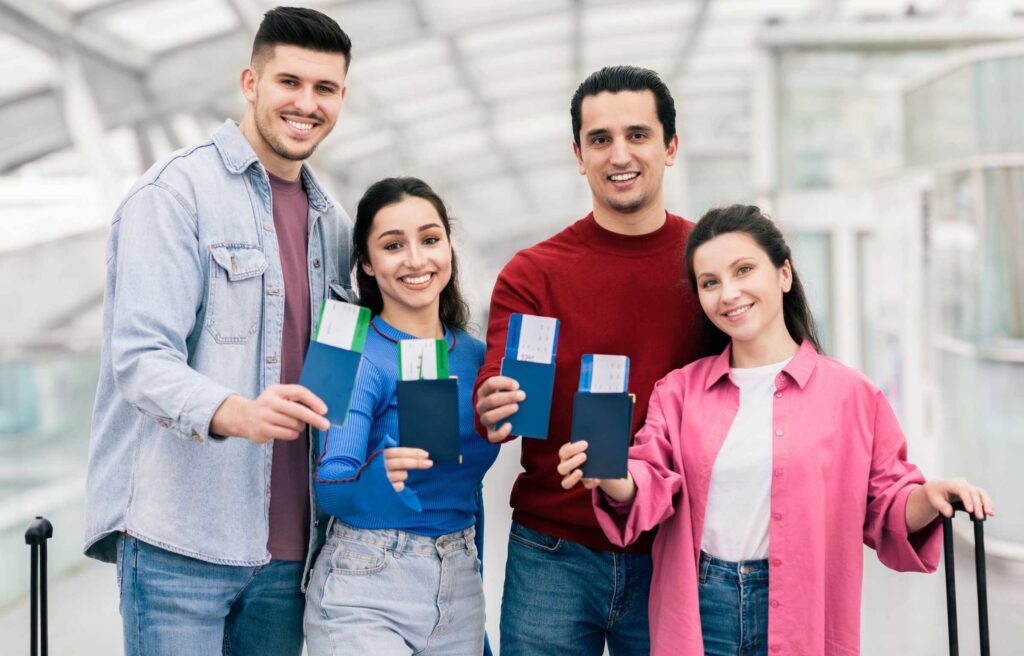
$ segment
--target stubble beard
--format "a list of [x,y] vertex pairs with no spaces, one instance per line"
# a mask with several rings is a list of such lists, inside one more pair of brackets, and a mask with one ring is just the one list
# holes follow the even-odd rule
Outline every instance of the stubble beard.
[[645,207],[648,201],[647,194],[642,194],[630,201],[621,202],[611,198],[607,201],[610,208],[617,212],[624,214],[630,214],[638,212]]
[[312,155],[319,143],[319,142],[312,144],[308,150],[298,153],[288,150],[284,145],[277,137],[268,122],[267,123],[258,112],[256,115],[255,124],[257,131],[262,139],[271,149],[277,155],[289,161],[304,161]]

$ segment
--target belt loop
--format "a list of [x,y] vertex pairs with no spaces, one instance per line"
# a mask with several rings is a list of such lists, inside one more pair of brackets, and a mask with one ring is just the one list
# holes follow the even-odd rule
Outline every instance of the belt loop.
[[702,585],[706,581],[708,566],[709,568],[710,558],[704,552],[700,552],[699,579],[699,581]]
[[404,531],[397,530],[395,531],[394,550],[394,556],[397,558],[401,557],[402,552],[405,550],[408,536]]

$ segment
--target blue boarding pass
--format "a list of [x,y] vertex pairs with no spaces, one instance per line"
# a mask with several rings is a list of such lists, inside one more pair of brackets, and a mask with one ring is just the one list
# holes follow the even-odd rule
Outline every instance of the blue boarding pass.
[[586,354],[582,356],[579,392],[600,393],[628,393],[629,369],[630,362],[628,356],[618,355]]
[[516,313],[510,316],[506,345],[505,357],[508,359],[546,364],[553,364],[555,360],[559,327],[558,319],[546,317]]

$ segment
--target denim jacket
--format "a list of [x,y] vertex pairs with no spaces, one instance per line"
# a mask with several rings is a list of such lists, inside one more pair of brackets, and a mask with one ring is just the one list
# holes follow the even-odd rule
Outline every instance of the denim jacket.
[[[210,439],[211,416],[232,392],[253,399],[267,386],[279,381],[284,307],[284,283],[273,219],[269,178],[252,148],[235,123],[228,120],[206,143],[178,152],[154,166],[134,185],[114,215],[108,246],[100,375],[91,430],[85,518],[85,554],[106,561],[116,561],[114,538],[119,531],[173,552],[219,564],[251,566],[268,563],[268,518],[273,441],[259,445],[242,438]],[[310,203],[308,265],[312,312],[317,313],[325,297],[349,300],[350,219],[327,195],[305,164],[301,170]],[[316,517],[316,502],[312,499],[310,558],[315,556],[326,523]]]

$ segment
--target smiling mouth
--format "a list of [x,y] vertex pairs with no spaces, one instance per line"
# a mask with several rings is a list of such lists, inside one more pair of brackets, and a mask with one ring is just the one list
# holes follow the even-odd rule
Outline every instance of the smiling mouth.
[[753,303],[733,309],[722,314],[728,319],[731,320],[736,320],[743,316],[753,307]]
[[640,176],[639,172],[628,172],[624,173],[614,174],[608,176],[608,179],[613,182],[628,182]]
[[292,118],[282,118],[286,123],[293,128],[301,132],[307,132],[313,129],[318,123],[316,122],[299,120]]
[[414,276],[404,276],[398,279],[405,284],[411,286],[421,286],[430,281],[434,277],[435,273],[426,273]]

